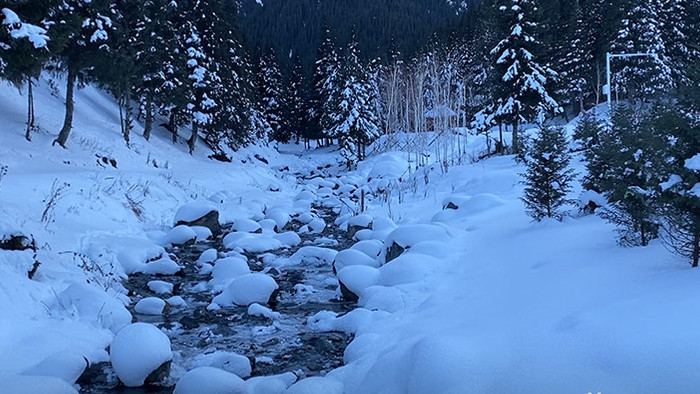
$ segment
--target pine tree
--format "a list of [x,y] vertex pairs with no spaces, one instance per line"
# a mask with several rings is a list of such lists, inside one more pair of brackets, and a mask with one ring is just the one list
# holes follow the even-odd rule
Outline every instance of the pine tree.
[[351,166],[364,159],[366,146],[378,137],[380,131],[377,118],[373,106],[372,89],[368,73],[360,62],[358,44],[354,42],[349,46],[347,55],[341,71],[341,90],[338,98],[340,102],[336,120],[331,130],[331,135],[335,136],[341,140],[341,152],[350,167]]
[[92,64],[93,54],[101,50],[109,50],[105,44],[112,26],[112,18],[113,7],[110,1],[104,0],[64,0],[62,4],[54,10],[50,16],[52,25],[49,33],[52,45],[52,52],[61,66],[67,73],[65,113],[65,117],[63,126],[54,142],[65,148],[72,128],[74,105],[74,92],[76,81],[87,78],[84,73]]
[[27,88],[27,125],[25,137],[29,142],[31,138],[31,133],[35,126],[35,121],[33,97],[33,81],[38,78],[44,65],[49,58],[47,26],[40,27],[54,4],[50,1],[38,1],[31,4],[15,4],[13,10],[6,8],[4,2],[0,0],[0,7],[3,17],[0,26],[0,77],[9,81],[19,88],[26,84]]
[[491,54],[494,58],[496,73],[499,77],[496,93],[496,100],[499,104],[496,110],[496,117],[501,121],[511,124],[513,129],[513,142],[512,147],[515,152],[519,152],[518,139],[518,127],[524,120],[537,119],[543,120],[546,112],[559,110],[559,106],[548,92],[548,86],[551,80],[556,74],[550,69],[541,65],[536,57],[540,49],[539,44],[531,32],[536,28],[536,24],[533,20],[534,14],[534,3],[530,0],[501,0],[499,8],[504,17],[502,23],[503,30],[506,36],[491,50]]
[[663,133],[650,119],[650,115],[627,106],[617,107],[613,115],[611,131],[608,138],[604,138],[598,149],[605,153],[599,155],[607,160],[604,175],[598,182],[602,191],[610,203],[603,212],[603,217],[617,226],[620,243],[624,245],[647,245],[650,240],[658,237],[659,224],[658,205],[658,196],[661,189],[660,185],[667,171],[668,163],[666,159],[667,143]]
[[[330,132],[337,120],[337,108],[339,104],[340,87],[340,61],[334,45],[333,38],[329,30],[325,29],[325,37],[318,51],[318,58],[315,65],[314,82],[314,87],[318,97],[316,112],[319,113],[320,126],[324,132]],[[331,134],[331,138],[338,138]]]
[[526,158],[527,170],[524,183],[526,186],[523,198],[528,214],[538,222],[545,217],[561,219],[563,215],[559,208],[570,202],[566,197],[571,188],[570,184],[574,178],[574,171],[569,166],[570,159],[566,139],[562,128],[550,127],[540,127],[538,134],[529,148]]
[[583,113],[574,131],[573,138],[580,144],[581,148],[588,152],[596,146],[600,144],[600,137],[603,132],[604,124],[596,115],[593,111],[589,111]]
[[616,53],[648,53],[653,55],[616,60],[613,66],[613,82],[622,94],[626,94],[629,100],[637,100],[648,101],[657,97],[673,87],[673,73],[670,67],[662,32],[663,26],[661,21],[659,0],[634,0],[631,8],[623,20],[620,28],[612,46],[612,51]]
[[277,141],[285,142],[289,140],[289,136],[283,135],[282,103],[283,97],[282,76],[277,63],[276,56],[273,49],[269,49],[260,59],[259,64],[259,70],[257,74],[257,87],[262,106],[262,115],[271,127],[271,138]]

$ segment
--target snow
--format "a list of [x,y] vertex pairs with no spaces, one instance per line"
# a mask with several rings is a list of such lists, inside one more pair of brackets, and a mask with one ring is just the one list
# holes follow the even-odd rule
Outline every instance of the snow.
[[381,280],[381,275],[380,271],[372,267],[361,265],[351,265],[340,270],[337,275],[340,282],[342,282],[350,291],[359,296],[362,295],[364,288],[378,284]]
[[146,315],[161,315],[166,307],[166,302],[160,298],[154,297],[148,297],[141,300],[135,305],[134,310],[136,313]]
[[297,376],[294,373],[288,372],[283,374],[270,376],[260,376],[251,378],[246,380],[246,384],[251,390],[253,394],[283,394],[297,380]]
[[125,307],[123,303],[89,285],[77,283],[73,283],[64,290],[59,293],[54,302],[59,306],[70,311],[73,316],[84,322],[89,322],[99,327],[103,327],[109,329],[115,333],[125,326],[131,323],[132,318],[131,314]]
[[22,375],[39,376],[52,376],[61,379],[70,384],[75,383],[82,374],[88,365],[88,362],[84,356],[74,352],[68,351],[54,354],[46,358],[37,364],[25,370]]
[[274,312],[270,309],[257,303],[253,303],[248,307],[247,314],[254,316],[261,316],[273,320],[278,320],[281,316],[281,314],[277,312]]
[[249,267],[245,258],[239,257],[228,257],[217,260],[212,270],[212,279],[210,283],[214,289],[220,291],[227,287],[233,280],[239,277],[250,273]]
[[332,249],[314,246],[304,246],[297,251],[288,259],[288,263],[293,264],[307,263],[316,265],[327,264],[332,264],[338,251]]
[[50,376],[4,376],[0,378],[0,392],[4,393],[21,394],[36,394],[40,393],[63,394],[78,394],[77,390],[69,384],[58,378]]
[[286,394],[342,394],[344,391],[342,383],[336,380],[324,377],[309,377],[311,378],[304,379],[292,385],[286,392]]
[[365,240],[355,243],[351,248],[351,249],[360,251],[364,253],[368,256],[372,258],[377,258],[380,254],[384,246],[383,242],[379,240]]
[[257,232],[261,230],[261,226],[258,222],[248,219],[238,219],[233,222],[232,230],[240,232],[245,232],[252,233]]
[[179,225],[170,230],[166,235],[164,241],[166,244],[179,245],[185,244],[187,242],[193,240],[197,238],[197,233],[193,229],[188,226],[184,225]]
[[280,242],[283,246],[293,247],[298,245],[301,243],[301,239],[297,233],[289,231],[291,232],[285,232],[273,235],[274,238]]
[[218,350],[210,353],[197,355],[191,361],[192,364],[198,367],[211,367],[220,369],[232,373],[241,378],[247,378],[252,373],[251,363],[248,358],[235,352],[221,351]]
[[248,306],[254,303],[266,304],[275,290],[278,289],[278,285],[273,278],[265,274],[259,273],[253,273],[240,276],[234,279],[224,291],[213,299],[213,303],[223,306],[239,305],[240,306]]
[[197,394],[201,393],[218,394],[248,394],[252,392],[244,383],[242,379],[234,374],[217,368],[207,367],[200,367],[187,372],[178,382],[175,387],[174,394]]
[[176,225],[181,222],[192,222],[203,217],[212,211],[216,211],[215,207],[207,203],[197,202],[193,202],[184,205],[179,208],[175,214],[173,224]]
[[695,195],[695,196],[700,198],[700,182],[694,185],[689,192],[691,193],[689,194]]
[[186,301],[180,296],[173,296],[169,298],[165,301],[172,307],[182,307],[187,305]]
[[698,171],[700,171],[700,153],[699,153],[694,156],[690,158],[685,161],[685,167],[691,170]]
[[[371,266],[377,268],[380,266],[378,259],[369,257],[368,255],[357,249],[350,248],[339,252],[335,257],[333,264],[336,271],[339,272],[344,268],[348,266],[355,265]],[[368,241],[360,241],[364,243]]]
[[122,383],[129,387],[140,387],[149,375],[163,364],[171,360],[173,355],[168,337],[153,325],[144,323],[136,323],[126,327],[119,331],[112,342],[110,349],[110,360],[115,372]]
[[213,249],[204,250],[206,251],[202,252],[197,261],[198,264],[204,264],[213,263],[218,257],[218,252],[217,250],[212,248]]
[[172,293],[173,289],[173,285],[174,284],[159,280],[154,280],[147,283],[148,288],[152,291],[157,294],[168,294]]

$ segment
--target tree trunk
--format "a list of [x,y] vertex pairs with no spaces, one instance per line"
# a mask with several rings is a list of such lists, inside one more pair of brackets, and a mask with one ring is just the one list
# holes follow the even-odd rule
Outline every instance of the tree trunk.
[[131,104],[130,91],[131,90],[127,89],[124,95],[125,116],[124,121],[124,127],[123,134],[127,147],[130,147],[130,132],[133,126],[133,112]]
[[27,82],[28,98],[28,106],[27,121],[27,125],[25,137],[27,141],[31,141],[31,132],[34,127],[35,118],[34,111],[33,85],[32,78],[28,78]]
[[696,233],[693,237],[693,242],[692,263],[692,267],[696,268],[699,266],[700,262],[700,234]]
[[191,135],[187,142],[189,149],[189,153],[192,155],[195,149],[195,144],[197,139],[198,129],[198,123],[194,122],[193,121]]
[[177,108],[173,108],[170,113],[169,122],[170,130],[172,134],[172,140],[173,144],[177,143],[177,140],[178,132],[176,119],[177,115]]
[[65,117],[63,126],[58,136],[54,141],[52,145],[58,143],[61,147],[65,148],[65,145],[72,129],[74,106],[74,88],[77,76],[77,71],[73,65],[69,63],[68,68],[68,72],[66,88]]
[[516,122],[515,120],[513,124],[512,137],[512,145],[513,153],[519,153],[518,129],[519,123],[516,117]]
[[146,141],[150,140],[150,136],[152,131],[153,120],[153,116],[152,99],[149,93],[146,98],[146,105],[145,122],[143,136]]

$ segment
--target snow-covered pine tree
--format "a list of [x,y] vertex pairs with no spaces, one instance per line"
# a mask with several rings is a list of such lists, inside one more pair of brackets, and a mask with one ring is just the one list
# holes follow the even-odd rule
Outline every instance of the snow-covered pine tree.
[[698,40],[698,35],[700,27],[698,24],[700,16],[690,14],[694,12],[700,12],[697,8],[693,10],[693,2],[697,3],[697,0],[660,0],[661,4],[659,12],[661,23],[661,32],[669,67],[671,71],[671,76],[676,84],[685,84],[689,83],[687,72],[692,63],[696,62],[700,55],[700,48],[692,44]]
[[52,53],[63,70],[67,71],[65,114],[63,126],[54,142],[64,148],[69,137],[72,127],[74,104],[73,98],[76,81],[84,77],[83,73],[91,66],[92,57],[91,53],[101,50],[108,50],[106,43],[109,32],[112,28],[112,22],[113,2],[106,0],[63,0],[61,5],[54,9],[48,19],[52,25],[49,34],[52,44]]
[[0,78],[7,80],[19,88],[27,84],[27,125],[25,137],[29,142],[31,138],[31,133],[35,126],[33,95],[33,80],[38,78],[44,65],[49,57],[47,27],[42,25],[52,6],[51,1],[37,1],[30,4],[26,3],[13,4],[13,9],[5,7],[4,1],[0,1],[1,18],[0,25]]
[[620,59],[615,61],[612,66],[614,88],[631,100],[637,100],[648,101],[656,98],[673,87],[673,71],[669,65],[669,60],[663,37],[663,25],[660,13],[661,7],[660,0],[633,0],[630,8],[622,22],[611,49],[615,53],[648,53],[654,56],[648,56]]
[[283,98],[282,75],[279,68],[274,50],[271,47],[265,54],[260,57],[259,66],[259,70],[257,74],[257,86],[262,108],[262,115],[270,125],[271,131],[270,137],[275,140],[284,142],[288,141],[290,137],[283,134],[284,129],[282,126],[282,102]]
[[573,136],[574,140],[580,144],[580,147],[588,152],[600,143],[600,136],[603,131],[604,126],[603,123],[596,115],[593,111],[589,111],[583,113],[574,131]]
[[693,267],[698,267],[700,263],[700,121],[687,115],[685,111],[675,103],[667,103],[658,107],[654,112],[655,116],[652,120],[655,127],[665,132],[669,143],[668,158],[669,166],[665,182],[661,183],[662,229],[662,239],[667,247],[672,251],[683,257],[688,258]]
[[537,26],[534,20],[535,14],[534,10],[535,6],[532,0],[500,0],[495,3],[502,15],[501,28],[505,36],[490,52],[495,62],[494,68],[498,79],[498,85],[495,89],[496,102],[500,103],[495,112],[496,117],[501,121],[511,125],[513,134],[512,148],[515,152],[519,151],[518,140],[518,128],[523,121],[535,119],[542,120],[547,112],[558,111],[560,107],[548,91],[548,86],[556,73],[538,62],[537,56],[540,50],[539,45],[532,32]]
[[653,116],[625,105],[617,107],[612,116],[611,131],[607,138],[603,138],[598,148],[603,152],[600,156],[606,159],[605,170],[597,181],[610,204],[602,212],[603,217],[618,227],[619,240],[622,245],[647,245],[650,240],[658,237],[659,223],[659,204],[658,197],[661,190],[661,183],[667,174],[668,162],[667,157],[668,143],[663,130],[658,128],[651,120]]
[[527,169],[524,183],[526,187],[522,199],[525,203],[528,214],[538,222],[546,217],[561,220],[563,215],[560,208],[570,202],[566,197],[571,188],[570,184],[574,178],[574,171],[569,166],[570,158],[566,139],[562,128],[540,126],[537,136],[527,151],[526,160]]
[[340,102],[338,110],[337,118],[331,130],[331,134],[341,140],[341,152],[350,167],[359,161],[365,159],[365,147],[379,136],[380,131],[373,105],[372,88],[367,70],[361,64],[357,44],[354,40],[349,46],[341,72],[341,90],[338,98]]
[[306,88],[306,80],[300,56],[296,56],[294,60],[294,64],[289,75],[288,92],[286,103],[288,105],[287,116],[287,123],[291,132],[295,137],[297,145],[300,142],[302,137],[306,139],[306,130],[308,123],[308,111],[307,106],[308,92]]
[[[315,66],[314,79],[314,87],[318,96],[318,102],[316,111],[320,114],[320,125],[324,133],[329,133],[338,119],[337,114],[337,108],[339,103],[340,85],[340,60],[334,44],[334,39],[330,31],[327,28],[324,33],[324,39],[319,47],[318,56]],[[331,139],[338,137],[330,134]]]
[[[141,71],[141,80],[137,85],[136,92],[140,105],[140,110],[144,117],[144,138],[149,141],[153,126],[156,108],[165,114],[169,112],[172,108],[185,106],[186,84],[186,52],[182,42],[178,38],[178,28],[175,22],[177,16],[180,12],[176,3],[170,0],[146,0],[143,5],[143,12],[137,26],[135,33],[136,60]],[[172,116],[168,127],[176,140],[178,123]]]

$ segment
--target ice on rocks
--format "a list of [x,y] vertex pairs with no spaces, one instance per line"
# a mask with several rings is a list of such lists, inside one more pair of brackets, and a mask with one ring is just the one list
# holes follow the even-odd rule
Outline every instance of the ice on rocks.
[[212,394],[251,394],[252,392],[240,377],[232,373],[217,368],[209,367],[199,367],[184,374],[177,383],[174,390],[174,394],[199,394],[203,393]]
[[215,297],[213,302],[221,306],[233,306],[231,305],[248,306],[254,303],[267,304],[273,292],[278,289],[278,285],[273,278],[265,274],[259,273],[253,273],[240,276],[232,281],[222,294]]
[[144,323],[134,323],[120,330],[115,337],[110,347],[110,360],[113,368],[121,382],[128,387],[137,387],[142,386],[149,375],[163,364],[172,360],[173,355],[168,337],[153,325]]
[[139,314],[148,315],[161,315],[164,311],[166,305],[165,301],[159,298],[155,297],[148,297],[139,301],[134,308],[134,311]]

